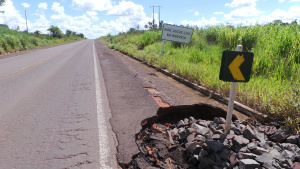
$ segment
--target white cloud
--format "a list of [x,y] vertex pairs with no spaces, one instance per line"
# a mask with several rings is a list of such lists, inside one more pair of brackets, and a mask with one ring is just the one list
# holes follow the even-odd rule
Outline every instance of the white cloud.
[[21,5],[25,8],[29,8],[31,6],[27,3],[22,3]]
[[271,15],[264,16],[264,15],[260,17],[260,23],[273,22],[271,21],[278,20],[282,20],[284,22],[289,22],[289,23],[295,20],[296,19],[300,18],[300,12],[299,14],[300,8],[300,6],[291,6],[288,11],[284,11],[279,9],[277,9],[270,14]]
[[144,9],[142,5],[137,5],[134,3],[130,1],[122,1],[118,3],[120,4],[119,5],[115,5],[112,9],[107,12],[108,15],[119,16],[129,16],[138,15],[139,12],[143,12]]
[[200,20],[196,21],[191,21],[185,20],[181,21],[181,24],[184,25],[196,26],[201,27],[211,25],[216,25],[221,23],[219,20],[218,22],[216,17],[213,17],[208,20],[204,17],[203,16]]
[[248,7],[252,7],[256,6],[256,1],[259,1],[257,0],[233,0],[232,3],[228,4],[230,3],[225,4],[225,6],[229,6],[233,7],[237,8],[235,7],[239,8]]
[[47,10],[48,5],[46,4],[48,3],[40,3],[38,6],[39,9],[43,10]]
[[279,2],[298,2],[296,1],[300,2],[300,0],[279,0]]
[[0,11],[5,11],[5,13],[4,14],[0,14],[0,24],[5,24],[9,26],[10,28],[14,29],[18,27],[21,29],[19,30],[25,30],[26,26],[26,21],[15,8],[12,1],[10,0],[6,0],[5,4],[2,6],[0,6]]
[[200,15],[198,14],[200,13],[196,11],[194,14],[196,16]]
[[230,19],[243,18],[254,16],[258,16],[258,15],[263,13],[263,12],[259,10],[254,7],[242,7],[244,8],[239,8],[232,11],[228,14],[226,14],[224,15],[226,19]]
[[96,10],[103,11],[112,9],[112,4],[111,0],[73,0],[72,3],[72,5],[77,7],[81,9],[88,10]]
[[231,19],[244,18],[250,17],[257,16],[263,13],[265,13],[264,12],[257,9],[256,6],[256,1],[259,1],[257,0],[233,0],[232,3],[228,3],[224,6],[229,6],[235,8],[237,8],[236,9],[232,11],[228,14],[225,14],[224,17],[229,20]]
[[58,14],[63,14],[64,12],[64,7],[59,5],[61,4],[56,2],[55,2],[54,1],[51,9],[55,12],[60,13]]
[[214,12],[215,15],[223,15],[225,13],[223,12]]
[[98,13],[94,11],[87,11],[87,15],[91,17],[93,21],[97,21],[100,19],[97,17]]
[[50,22],[44,15],[40,15],[39,19],[37,19],[32,25],[31,23],[30,30],[32,32],[34,32],[38,30],[39,31],[43,33],[43,34],[47,34],[48,33],[47,29],[51,26],[50,23]]
[[[120,32],[125,32],[129,30],[131,28],[137,28],[139,25],[139,29],[143,29],[145,24],[146,25],[148,22],[152,22],[152,18],[146,17],[143,6],[142,5],[138,5],[130,1],[122,1],[117,5],[115,5],[112,9],[107,12],[107,15],[113,16],[117,16],[119,18],[114,21],[109,21],[111,22],[104,21],[100,24],[99,28],[104,28],[105,26],[107,33],[116,34]],[[155,13],[154,16],[156,24],[158,24],[158,14]]]

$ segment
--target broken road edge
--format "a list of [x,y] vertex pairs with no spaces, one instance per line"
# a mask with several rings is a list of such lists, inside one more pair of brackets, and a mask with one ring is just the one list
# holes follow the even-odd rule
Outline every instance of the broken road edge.
[[[125,56],[126,56],[134,59],[148,66],[149,67],[154,69],[166,75],[183,84],[205,95],[226,105],[228,105],[228,103],[229,99],[220,95],[197,84],[187,80],[175,74],[171,73],[166,69],[161,69],[154,65],[149,64],[138,58],[137,58],[130,54],[122,52],[123,51],[113,50]],[[241,113],[246,115],[250,117],[254,117],[256,119],[261,122],[265,122],[270,121],[270,118],[266,115],[259,112],[255,110],[236,101],[234,101],[234,110],[238,111]]]

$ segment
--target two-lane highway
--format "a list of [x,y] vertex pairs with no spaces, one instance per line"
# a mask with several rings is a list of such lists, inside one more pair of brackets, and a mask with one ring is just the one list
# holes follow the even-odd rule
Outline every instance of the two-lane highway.
[[116,140],[110,126],[109,119],[111,115],[106,96],[106,91],[94,46],[94,41],[90,40],[76,42],[45,49],[35,50],[4,59],[0,59],[0,168],[6,169],[11,168],[29,169],[50,168],[117,168],[116,155]]

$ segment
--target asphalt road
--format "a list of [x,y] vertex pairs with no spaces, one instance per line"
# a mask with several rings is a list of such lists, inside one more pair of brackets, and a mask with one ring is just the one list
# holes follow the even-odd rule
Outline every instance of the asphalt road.
[[189,105],[199,103],[206,103],[226,109],[227,106],[210,99],[151,68],[129,57],[112,50],[98,41],[94,40],[85,40],[77,42],[2,56],[0,58],[0,169],[16,168],[21,169],[54,169],[67,168],[100,169],[118,168],[118,163],[129,163],[132,157],[139,152],[135,142],[135,134],[141,130],[141,121],[155,115],[160,106],[166,106]]
[[117,168],[115,149],[117,143],[109,125],[110,111],[106,97],[105,88],[97,57],[94,49],[92,40],[87,40],[44,49],[34,50],[16,54],[0,60],[0,151],[0,168],[6,169],[21,168],[19,169],[74,168]]

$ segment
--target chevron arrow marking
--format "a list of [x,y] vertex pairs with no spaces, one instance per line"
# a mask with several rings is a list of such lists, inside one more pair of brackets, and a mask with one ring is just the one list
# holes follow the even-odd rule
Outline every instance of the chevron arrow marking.
[[243,56],[244,55],[238,55],[229,66],[229,68],[235,80],[244,81],[245,81],[245,79],[239,67],[240,67],[240,66],[245,60]]

